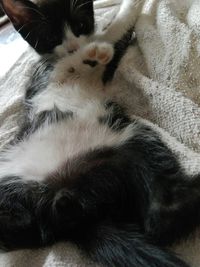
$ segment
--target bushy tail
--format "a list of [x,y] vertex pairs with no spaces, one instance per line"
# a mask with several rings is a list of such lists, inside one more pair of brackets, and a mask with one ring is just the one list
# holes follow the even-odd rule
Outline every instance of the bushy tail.
[[107,225],[99,226],[87,233],[87,237],[82,239],[81,243],[81,247],[87,254],[90,258],[99,264],[105,267],[190,267],[172,253],[164,249],[158,247],[147,242],[142,234],[133,227],[128,226],[120,227],[120,228]]

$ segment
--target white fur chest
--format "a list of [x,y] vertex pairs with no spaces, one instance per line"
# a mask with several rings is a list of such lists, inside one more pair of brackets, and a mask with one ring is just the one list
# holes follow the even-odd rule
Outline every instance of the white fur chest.
[[105,98],[102,89],[95,88],[95,91],[92,87],[82,84],[80,87],[79,83],[70,82],[67,84],[61,85],[57,83],[52,83],[42,92],[38,94],[31,100],[31,104],[33,107],[33,116],[38,113],[45,111],[52,110],[56,106],[60,111],[65,112],[69,111],[78,117],[92,120],[94,117],[95,121],[97,117],[106,114],[105,109],[103,105]]

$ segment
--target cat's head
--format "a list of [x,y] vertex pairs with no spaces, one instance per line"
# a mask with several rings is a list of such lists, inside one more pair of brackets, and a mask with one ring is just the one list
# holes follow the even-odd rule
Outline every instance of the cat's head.
[[55,47],[65,44],[64,45],[69,52],[75,50],[79,47],[79,43],[84,38],[86,38],[92,34],[94,30],[94,21],[93,0],[39,0],[36,4],[28,0],[0,0],[0,3],[16,29],[27,42],[39,53],[49,53],[53,51]]

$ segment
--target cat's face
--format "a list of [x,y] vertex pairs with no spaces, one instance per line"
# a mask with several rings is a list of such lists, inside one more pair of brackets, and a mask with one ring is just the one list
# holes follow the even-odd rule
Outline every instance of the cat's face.
[[79,43],[84,38],[86,38],[94,32],[94,21],[93,0],[40,0],[35,4],[28,0],[0,0],[0,3],[16,29],[29,44],[39,53],[47,53],[52,52],[54,48],[63,44],[68,52],[75,50],[79,47]]

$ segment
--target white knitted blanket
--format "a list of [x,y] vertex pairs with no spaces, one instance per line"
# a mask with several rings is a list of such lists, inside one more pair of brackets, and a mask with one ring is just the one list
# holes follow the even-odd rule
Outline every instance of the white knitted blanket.
[[[137,43],[134,47],[131,47],[121,62],[117,75],[122,75],[128,84],[137,88],[148,100],[150,108],[145,113],[142,106],[137,109],[137,114],[149,120],[147,123],[152,123],[153,127],[159,131],[178,156],[188,172],[193,173],[200,171],[200,0],[140,0],[145,2],[142,12],[138,10],[136,27]],[[17,129],[16,120],[20,113],[25,81],[28,79],[31,64],[38,57],[29,49],[17,62],[13,68],[0,81],[0,148],[9,140]],[[5,267],[86,267],[95,265],[86,260],[77,248],[68,243],[61,243],[48,248],[36,250],[26,250],[0,254],[0,266]],[[180,255],[190,263],[192,267],[200,267],[200,241],[197,233],[194,237],[174,248]],[[112,19],[117,10],[120,0],[98,0],[96,9],[97,19],[100,24],[106,24]]]

